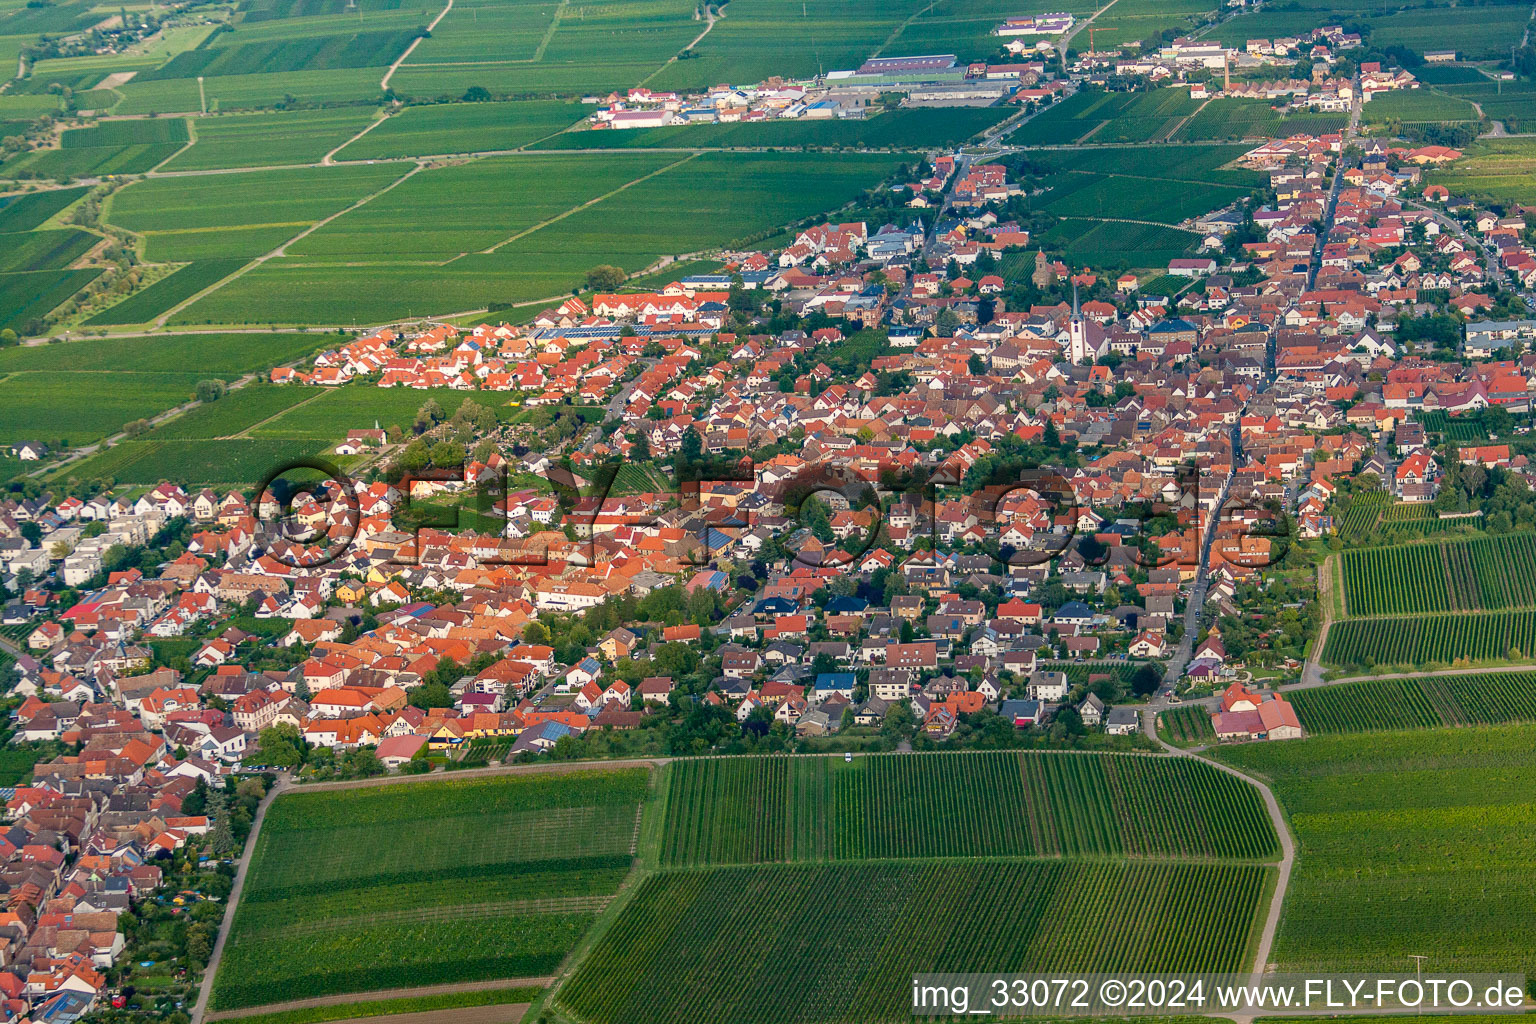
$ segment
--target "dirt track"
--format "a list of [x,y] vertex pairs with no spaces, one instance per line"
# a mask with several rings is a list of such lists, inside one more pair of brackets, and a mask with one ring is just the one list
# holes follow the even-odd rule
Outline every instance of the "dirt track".
[[[503,979],[333,995],[303,999],[207,1014],[206,1021],[232,1020],[254,1015],[399,998],[409,998],[450,993],[469,992],[507,988],[547,986],[553,979],[548,977]],[[529,1004],[516,1003],[485,1006],[468,1006],[421,1012],[348,1019],[355,1020],[391,1021],[397,1024],[447,1024],[450,1020],[456,1024],[503,1024],[517,1021]]]

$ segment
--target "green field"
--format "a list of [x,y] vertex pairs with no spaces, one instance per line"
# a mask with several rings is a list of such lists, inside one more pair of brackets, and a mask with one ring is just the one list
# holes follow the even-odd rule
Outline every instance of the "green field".
[[408,107],[386,120],[338,153],[337,159],[356,160],[437,154],[497,151],[520,148],[574,125],[594,108],[580,104],[562,101],[528,101],[499,103],[441,104]]
[[[380,30],[237,42],[232,45],[211,45],[183,52],[160,67],[135,76],[134,82],[150,82],[171,79],[206,78],[384,66],[390,64],[409,45],[414,33],[401,29]],[[249,33],[236,32],[235,39],[244,40]]]
[[1349,615],[1398,615],[1419,612],[1495,610],[1536,605],[1536,535],[1514,534],[1440,544],[1408,545],[1343,552],[1342,561]]
[[826,758],[715,759],[673,765],[662,864],[672,866],[805,860],[856,860],[900,857],[1061,856],[1269,858],[1278,854],[1277,841],[1254,789],[1193,760],[1120,755],[988,754],[920,756],[892,755],[860,757],[848,763]]
[[852,69],[880,50],[906,20],[929,6],[919,0],[808,0],[749,0],[728,13],[694,49],[696,57],[668,65],[647,85],[667,89],[705,88],[719,82],[752,83],[777,74],[788,77],[811,76],[823,70]]
[[1401,45],[1417,51],[1454,48],[1462,60],[1487,60],[1508,57],[1511,44],[1518,42],[1531,10],[1516,0],[1496,0],[1471,7],[1465,4],[1440,6],[1432,0],[1411,0],[1407,3],[1388,3],[1381,0],[1290,0],[1282,5],[1266,5],[1257,12],[1232,18],[1208,33],[1207,39],[1241,47],[1247,39],[1303,34],[1323,24],[1359,25],[1375,47]]
[[156,262],[176,262],[261,255],[325,217],[338,212],[402,176],[406,169],[393,165],[366,165],[248,172],[185,178],[157,178],[135,182],[112,196],[103,216],[111,223],[144,235],[146,258]]
[[476,85],[501,98],[575,97],[635,86],[653,74],[703,30],[703,23],[694,21],[695,5],[687,0],[631,0],[623,4],[584,6],[558,4],[550,0],[467,0],[456,5],[389,82],[401,96],[420,98],[456,98]]
[[254,383],[231,392],[216,402],[203,404],[155,428],[145,435],[146,439],[164,440],[173,439],[201,440],[233,437],[302,403],[319,400],[326,393],[322,390]]
[[366,127],[375,115],[374,110],[363,108],[342,108],[269,114],[244,114],[196,119],[194,124],[195,144],[166,164],[163,170],[172,171],[314,163]]
[[86,444],[119,431],[126,422],[150,416],[190,400],[199,379],[216,378],[228,380],[313,352],[325,342],[322,336],[297,334],[256,334],[248,335],[169,335],[146,338],[102,339],[5,349],[0,355],[0,445],[28,439]]
[[357,1018],[373,1018],[446,1009],[528,1003],[537,997],[543,990],[539,988],[515,987],[367,1001],[242,1016],[242,1024],[320,1024]]
[[578,131],[556,135],[535,146],[540,149],[578,149],[651,147],[737,148],[810,146],[901,149],[961,143],[998,123],[1013,112],[1006,108],[922,108],[900,109],[859,120],[795,120],[755,123],[681,125],[650,129]]
[[73,228],[67,229],[47,229],[25,232],[0,234],[0,272],[6,272],[62,269],[83,255],[102,240],[99,236]]
[[185,373],[194,371],[205,377],[217,377],[228,380],[293,360],[335,342],[335,336],[298,333],[254,333],[244,334],[170,334],[139,337],[94,339],[0,350],[0,372],[45,371],[84,376],[91,373]]
[[766,866],[661,873],[649,878],[556,997],[559,1007],[592,1024],[667,1024],[705,1020],[718,1024],[789,1024],[804,1021],[880,1024],[912,1019],[911,980],[914,973],[974,970],[982,962],[994,971],[1233,971],[1245,968],[1250,929],[1273,870],[1255,865],[1027,861]]
[[1405,122],[1470,121],[1477,120],[1477,113],[1470,101],[1429,89],[1421,88],[1410,90],[1396,90],[1377,95],[1363,108],[1363,118],[1367,124],[1380,124],[1390,119]]
[[1290,698],[1304,727],[1310,734],[1367,732],[1447,726],[1497,724],[1536,721],[1536,673],[1503,672],[1472,675],[1434,676],[1376,680],[1294,691]]
[[11,328],[23,334],[39,333],[41,319],[82,289],[102,273],[101,267],[70,270],[44,270],[24,272],[0,273],[0,329]]
[[329,994],[496,978],[531,977],[552,973],[627,875],[633,861],[635,825],[648,782],[646,770],[627,769],[548,775],[411,783],[343,791],[286,794],[268,811],[213,991],[211,1006],[226,1009]]
[[[1526,138],[1480,140],[1467,148],[1465,157],[1457,161],[1451,169],[1429,171],[1425,176],[1426,182],[1445,186],[1454,195],[1465,195],[1509,203],[1536,203],[1536,139]],[[1536,93],[1527,93],[1525,99],[1536,111]],[[1501,116],[1485,109],[1492,116]]]
[[248,261],[242,258],[203,260],[187,264],[86,320],[87,325],[145,324],[152,321],[161,314],[235,272]]
[[192,486],[216,484],[251,488],[295,460],[326,454],[328,445],[311,439],[265,438],[228,440],[124,440],[62,471],[59,477],[85,480],[108,479],[127,484],[153,484],[166,481]]
[[1528,971],[1536,961],[1536,881],[1528,868],[1536,854],[1536,809],[1531,796],[1536,779],[1536,727],[1495,727],[1316,737],[1301,741],[1233,745],[1219,749],[1217,756],[1244,771],[1269,779],[1298,840],[1298,854],[1272,959],[1282,971],[1406,971],[1410,954],[1428,952],[1437,971]]
[[88,191],[85,187],[72,187],[7,196],[0,200],[0,232],[6,233],[28,231],[38,227],[79,199]]
[[351,429],[372,428],[376,422],[384,428],[399,426],[409,427],[418,409],[429,399],[437,402],[449,418],[466,399],[496,408],[496,396],[444,388],[426,389],[382,388],[362,384],[325,390],[317,394],[314,389],[292,386],[282,387],[297,394],[296,404],[287,412],[251,431],[251,437],[306,438],[316,440],[339,440]]
[[1487,662],[1528,657],[1536,648],[1536,610],[1523,610],[1348,620],[1332,623],[1322,657],[1324,664],[1349,668],[1372,668],[1383,666],[1451,665],[1466,662]]
[[36,150],[22,154],[0,167],[0,175],[13,176],[24,171],[40,176],[58,179],[79,176],[139,173],[150,170],[176,153],[189,140],[185,119],[158,119],[138,121],[106,121],[90,127],[67,130],[61,134],[60,148]]
[[[1158,268],[1185,254],[1200,240],[1197,234],[1171,225],[1244,197],[1260,185],[1260,177],[1250,170],[1228,166],[1244,152],[1242,146],[1204,145],[1166,149],[1082,147],[1049,151],[1030,151],[1012,159],[1020,171],[1042,178],[1048,192],[1037,201],[1043,210],[1063,219],[1039,238],[1048,250],[1064,253],[1072,262],[1099,268]],[[1004,257],[1003,275],[1010,280],[1032,272],[1032,256],[1016,254]]]
[[1216,739],[1210,720],[1210,709],[1198,706],[1186,706],[1163,712],[1158,719],[1158,731],[1160,736],[1176,746],[1185,747],[1214,743]]
[[[898,156],[839,154],[834,160],[818,154],[646,154],[592,156],[557,155],[495,158],[425,171],[292,245],[286,257],[271,260],[186,308],[174,323],[262,323],[273,319],[272,294],[282,294],[284,322],[347,324],[416,315],[459,313],[497,302],[537,301],[570,291],[596,263],[610,263],[639,271],[666,253],[688,252],[762,237],[779,226],[841,206],[879,182],[898,165]],[[164,252],[160,235],[150,235],[150,252]]]
[[153,415],[190,399],[198,381],[209,375],[201,373],[136,372],[128,379],[112,373],[12,372],[0,379],[0,444],[13,444],[22,440],[39,440],[53,444],[62,441],[74,446],[89,443],[120,430],[126,422]]
[[1088,143],[1120,143],[1157,141],[1167,138],[1184,119],[1200,109],[1201,101],[1191,100],[1187,88],[1167,88],[1141,92],[1108,92],[1084,90],[1044,110],[1012,135],[1013,141],[1024,144],[1059,144],[1077,141]]
[[1197,141],[1284,137],[1297,133],[1320,134],[1340,131],[1347,123],[1345,114],[1298,112],[1282,114],[1265,101],[1257,100],[1220,98],[1211,100],[1171,137],[1177,141]]

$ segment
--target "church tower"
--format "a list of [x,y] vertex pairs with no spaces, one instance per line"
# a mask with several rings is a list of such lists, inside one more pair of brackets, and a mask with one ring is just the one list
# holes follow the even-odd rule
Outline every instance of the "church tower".
[[1074,283],[1072,312],[1069,322],[1069,336],[1068,355],[1070,363],[1079,364],[1088,359],[1092,354],[1089,349],[1086,326],[1079,306],[1077,285]]

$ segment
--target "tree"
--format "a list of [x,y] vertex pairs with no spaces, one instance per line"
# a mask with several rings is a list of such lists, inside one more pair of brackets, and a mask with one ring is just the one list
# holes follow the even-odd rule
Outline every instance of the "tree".
[[195,388],[195,394],[198,401],[204,403],[216,401],[225,395],[227,388],[223,380],[207,379],[198,382]]
[[413,706],[423,710],[429,710],[435,708],[448,708],[453,706],[453,698],[448,686],[442,682],[429,682],[416,687],[412,690],[409,703]]
[[260,731],[258,737],[257,761],[277,768],[296,768],[305,762],[305,745],[297,727],[287,723],[280,723]]
[[194,789],[182,800],[181,813],[186,816],[198,816],[204,814],[207,806],[208,792],[206,781],[203,777],[199,776],[194,785]]
[[590,269],[586,274],[585,279],[588,289],[600,292],[610,292],[615,290],[627,280],[627,273],[620,267],[608,264],[600,264]]
[[1143,664],[1133,676],[1131,683],[1133,693],[1139,696],[1148,696],[1157,690],[1163,679],[1163,675],[1153,664]]
[[935,320],[935,329],[939,337],[946,337],[952,336],[954,331],[960,324],[959,318],[951,308],[946,307],[940,311]]
[[40,542],[42,535],[42,529],[40,525],[33,521],[27,521],[21,524],[20,531],[23,538],[28,542],[31,547],[36,547]]
[[485,102],[491,100],[491,94],[485,87],[476,85],[469,87],[463,95],[462,100],[469,103],[478,102]]
[[432,445],[430,452],[430,459],[433,465],[440,469],[454,468],[462,465],[464,457],[464,451],[462,446],[453,442],[444,440]]

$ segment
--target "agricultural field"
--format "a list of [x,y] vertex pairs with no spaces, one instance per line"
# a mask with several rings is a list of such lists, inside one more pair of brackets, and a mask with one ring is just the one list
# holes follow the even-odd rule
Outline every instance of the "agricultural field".
[[101,242],[100,236],[76,229],[43,229],[27,232],[0,234],[0,272],[11,272],[58,269],[66,267]]
[[209,259],[186,264],[91,317],[85,323],[90,326],[136,324],[150,323],[160,315],[235,272],[248,262],[239,257],[230,259]]
[[1319,134],[1338,131],[1344,127],[1348,117],[1342,114],[1299,112],[1283,114],[1273,109],[1267,101],[1219,98],[1210,100],[1171,137],[1174,141],[1202,141],[1280,137],[1298,133]]
[[555,998],[559,1008],[592,1024],[651,1024],[708,1019],[716,1024],[788,1024],[798,1021],[881,1023],[911,1020],[910,980],[914,973],[971,970],[983,962],[996,971],[1232,971],[1245,968],[1254,916],[1271,882],[1272,869],[1256,865],[1018,861],[977,864],[917,862],[873,865],[762,866],[662,873],[650,877]]
[[908,19],[920,14],[928,5],[920,0],[846,0],[803,3],[799,0],[749,0],[717,22],[708,35],[692,48],[694,56],[665,66],[646,84],[661,89],[705,88],[719,82],[755,82],[776,74],[791,77],[811,76],[826,71],[855,68],[871,56],[897,54],[894,37]]
[[1281,971],[1403,971],[1409,954],[1429,950],[1438,971],[1526,971],[1536,959],[1536,882],[1528,868],[1536,856],[1536,726],[1498,726],[1478,729],[1441,729],[1315,737],[1300,741],[1235,745],[1221,748],[1215,756],[1241,770],[1268,779],[1285,809],[1298,842],[1298,855],[1272,957]]
[[[1227,166],[1243,152],[1242,147],[1214,145],[1181,147],[1176,150],[1096,148],[1088,147],[1051,151],[1033,150],[1016,159],[1019,171],[1041,178],[1049,191],[1039,201],[1046,212],[1064,218],[1040,238],[1048,249],[1062,251],[1072,262],[1107,268],[1155,268],[1186,254],[1200,236],[1171,225],[1247,195],[1261,183],[1254,171]],[[1004,275],[1030,272],[1019,256],[1004,257]]]
[[354,385],[318,391],[300,386],[281,386],[296,393],[296,402],[288,411],[250,430],[250,437],[303,438],[332,441],[343,438],[349,429],[372,428],[376,422],[385,429],[398,426],[409,427],[420,407],[429,400],[437,402],[446,416],[451,417],[464,401],[469,400],[494,408],[505,418],[512,412],[504,406],[497,406],[495,395],[443,388],[422,390]]
[[1343,552],[1342,558],[1348,613],[1361,616],[1516,608],[1536,605],[1536,535],[1520,533],[1439,544],[1408,545]]
[[1453,417],[1441,410],[1418,412],[1415,418],[1421,423],[1426,431],[1441,434],[1450,442],[1481,443],[1489,440],[1489,435],[1480,418],[1469,416],[1461,416]]
[[1073,262],[1108,269],[1152,268],[1166,265],[1170,260],[1185,256],[1200,239],[1196,233],[1168,226],[1130,223],[1110,220],[1064,219],[1040,237],[1040,242],[1050,250],[1058,250]]
[[[1443,185],[1455,195],[1475,196],[1498,202],[1526,204],[1536,202],[1536,139],[1529,138],[1481,139],[1467,148],[1465,157],[1449,169],[1435,170],[1425,175],[1426,183]],[[1536,94],[1528,94],[1524,98],[1536,113]],[[1485,108],[1490,117],[1500,116]]]
[[1283,5],[1267,5],[1255,13],[1240,15],[1216,27],[1205,38],[1240,47],[1250,38],[1298,35],[1323,24],[1358,24],[1369,36],[1370,44],[1381,47],[1402,45],[1416,51],[1455,48],[1462,59],[1485,60],[1508,56],[1509,46],[1519,39],[1530,9],[1514,0],[1478,4],[1473,15],[1463,6],[1438,6],[1435,0],[1411,0],[1407,4],[1378,0],[1291,0]]
[[1508,132],[1529,132],[1536,121],[1536,83],[1528,80],[1490,81],[1480,74],[1477,79],[1443,86],[1442,91],[1478,104],[1486,117],[1502,122]]
[[27,193],[0,198],[0,232],[9,233],[27,231],[37,228],[84,196],[88,189],[84,187],[72,187]]
[[1395,90],[1374,97],[1363,109],[1363,120],[1370,125],[1382,124],[1390,120],[1403,122],[1476,121],[1477,112],[1469,101],[1448,94],[1425,88],[1411,90]]
[[1255,789],[1196,761],[1131,755],[1005,753],[864,756],[847,763],[828,758],[740,758],[677,762],[672,766],[661,864],[674,867],[783,861],[962,856],[1177,857],[1263,859],[1277,855],[1277,841]]
[[61,269],[0,273],[0,329],[12,329],[24,334],[37,334],[44,317],[93,281],[102,272],[100,268],[83,268],[72,270]]
[[[271,260],[194,303],[172,319],[179,324],[268,322],[273,292],[284,294],[285,320],[298,323],[347,324],[415,315],[461,313],[499,302],[542,302],[578,286],[588,268],[606,262],[637,272],[667,253],[689,252],[766,235],[779,226],[844,205],[887,176],[901,161],[897,156],[844,153],[831,160],[815,154],[636,154],[593,156],[558,155],[495,158],[423,172],[294,244],[285,257]],[[526,197],[516,205],[504,201],[509,193]],[[387,170],[353,165],[346,170]]]
[[1014,112],[1004,107],[980,108],[924,108],[898,109],[859,120],[800,120],[757,123],[683,125],[618,131],[574,131],[552,136],[533,148],[542,149],[642,148],[649,147],[743,148],[816,146],[891,149],[905,149],[961,143],[998,123]]
[[1471,675],[1425,676],[1376,680],[1299,690],[1288,695],[1309,734],[1354,733],[1449,726],[1501,724],[1536,721],[1536,672],[1503,672]]
[[1346,543],[1357,541],[1375,529],[1384,511],[1389,508],[1390,496],[1384,491],[1378,490],[1353,494],[1348,510],[1344,515],[1338,526],[1338,534]]
[[[636,0],[620,5],[577,6],[539,0],[510,3],[488,0],[458,2],[428,38],[422,41],[389,82],[398,95],[421,99],[456,98],[476,86],[499,98],[577,97],[644,84],[668,88],[676,86],[649,79],[706,28],[691,0]],[[709,75],[705,84],[749,79]],[[788,70],[765,71],[752,81]],[[738,17],[734,11],[721,27]]]
[[213,991],[211,1007],[223,1010],[313,996],[483,979],[540,976],[554,971],[628,874],[633,862],[636,827],[649,776],[645,769],[601,769],[570,774],[427,781],[340,791],[284,794],[268,811]]
[[1186,706],[1167,711],[1160,715],[1158,721],[1158,733],[1160,737],[1177,746],[1185,748],[1216,743],[1216,738],[1210,720],[1210,709],[1198,706]]
[[123,440],[59,472],[59,479],[112,480],[120,484],[154,484],[165,481],[194,485],[219,485],[250,488],[297,459],[311,458],[327,452],[327,444],[310,439],[241,439],[229,440],[183,440],[167,439]]
[[1347,669],[1495,661],[1524,658],[1536,651],[1536,611],[1524,610],[1348,620],[1332,623],[1322,657],[1323,664]]
[[143,436],[147,440],[207,440],[240,437],[253,427],[272,419],[300,404],[318,400],[327,392],[321,390],[254,383],[230,392],[216,402],[202,404],[154,428]]
[[135,79],[116,89],[124,97],[113,109],[114,115],[130,115],[213,112],[269,107],[289,102],[288,97],[306,105],[377,104],[383,98],[379,83],[381,75],[379,67],[354,67],[317,70],[216,76],[207,78],[201,85],[195,78]]
[[1036,115],[1012,136],[1019,144],[1106,143],[1150,142],[1167,138],[1184,120],[1200,108],[1200,101],[1190,99],[1187,89],[1168,88],[1144,92],[1114,92],[1082,91],[1050,107]]
[[195,372],[205,378],[214,377],[229,380],[299,358],[335,342],[335,336],[302,333],[200,334],[190,333],[121,338],[105,338],[0,350],[0,372],[32,371],[85,376],[94,373],[121,374]]
[[1168,29],[1179,35],[1220,6],[1208,0],[1121,0],[1094,22],[1096,46],[1100,48],[1155,39]]
[[386,119],[337,154],[336,160],[359,160],[453,153],[500,151],[521,148],[570,127],[591,112],[594,107],[565,101],[527,101],[500,103],[442,104],[409,107]]
[[102,213],[106,221],[144,236],[145,258],[153,262],[178,262],[262,255],[324,218],[337,213],[403,176],[406,169],[395,165],[351,166],[260,171],[182,178],[159,178],[137,181],[113,194]]
[[104,339],[8,349],[0,352],[0,445],[28,439],[83,445],[118,432],[129,421],[152,416],[190,400],[198,381],[215,377],[227,380],[302,356],[319,348],[325,339],[316,335],[171,335],[148,338]]
[[127,377],[119,374],[96,372],[48,372],[10,372],[0,378],[0,444],[10,445],[23,440],[39,440],[56,447],[87,444],[119,431],[129,421],[153,415],[190,400],[197,382],[209,375],[201,373],[136,372]]
[[81,176],[139,173],[150,170],[173,155],[187,143],[189,137],[185,119],[178,118],[137,121],[107,121],[88,127],[68,130],[62,133],[59,148],[35,150],[21,154],[0,168],[0,176],[10,177],[22,172],[58,179]]
[[240,114],[196,119],[192,124],[195,135],[194,145],[177,154],[162,170],[174,171],[316,163],[366,127],[376,116],[372,108],[345,108],[265,114]]

